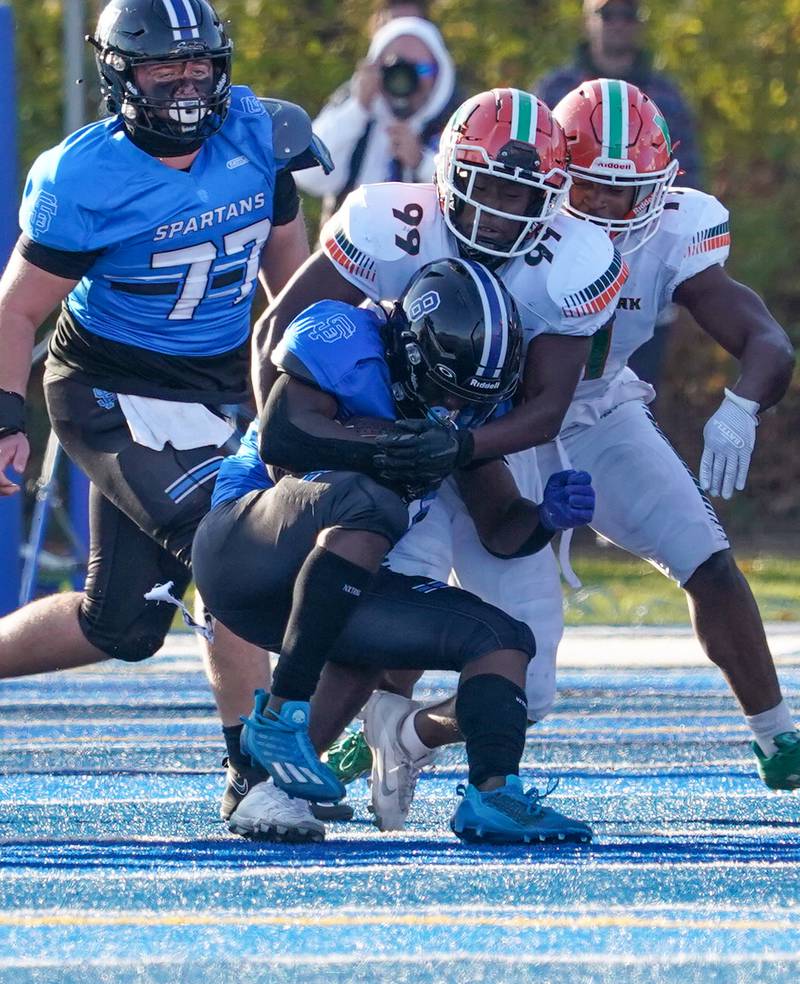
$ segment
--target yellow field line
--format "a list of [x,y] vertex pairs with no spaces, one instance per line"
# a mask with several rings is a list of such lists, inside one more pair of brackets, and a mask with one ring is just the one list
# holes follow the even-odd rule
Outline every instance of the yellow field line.
[[381,914],[334,913],[329,915],[315,914],[295,914],[173,913],[148,912],[104,913],[56,913],[44,914],[0,913],[0,926],[22,928],[86,927],[95,926],[168,927],[239,925],[290,928],[393,926],[469,928],[485,927],[512,930],[627,928],[729,931],[776,931],[798,929],[798,920],[780,919],[729,918],[723,919],[618,915],[502,916],[496,915],[387,913]]

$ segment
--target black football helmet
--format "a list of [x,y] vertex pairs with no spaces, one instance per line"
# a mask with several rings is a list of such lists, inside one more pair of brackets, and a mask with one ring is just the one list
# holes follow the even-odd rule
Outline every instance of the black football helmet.
[[[192,152],[221,127],[227,114],[230,100],[232,45],[216,12],[207,0],[111,0],[101,12],[95,35],[86,37],[95,50],[102,91],[109,112],[121,115],[130,136],[139,147],[156,156],[178,156]],[[134,69],[144,64],[210,59],[212,70],[208,80],[197,84],[203,95],[188,99],[174,97],[180,82],[167,83],[146,95],[137,84]]]
[[[451,258],[437,261],[422,267],[412,279],[390,315],[390,346],[389,361],[395,401],[401,413],[409,417],[424,417],[457,423],[458,427],[475,427],[487,419],[498,405],[512,396],[519,380],[522,349],[522,331],[516,305],[501,283],[486,267],[475,261]],[[456,416],[441,409],[443,395],[450,393],[467,404]]]

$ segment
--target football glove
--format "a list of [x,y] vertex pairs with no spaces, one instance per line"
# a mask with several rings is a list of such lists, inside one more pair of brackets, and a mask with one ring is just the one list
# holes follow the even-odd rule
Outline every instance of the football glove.
[[725,398],[717,411],[707,422],[703,431],[704,445],[699,474],[700,487],[712,495],[730,499],[735,489],[739,491],[744,490],[751,457],[754,449],[758,419],[759,403],[742,397],[725,388]]
[[372,459],[382,478],[392,482],[405,483],[420,487],[429,486],[434,487],[455,469],[469,463],[474,450],[474,440],[471,432],[424,420],[403,420],[396,423],[396,432],[378,438],[375,443],[379,450]]
[[589,473],[570,469],[554,473],[548,480],[543,493],[543,500],[539,507],[539,524],[551,533],[591,523],[593,517],[595,504],[595,494]]

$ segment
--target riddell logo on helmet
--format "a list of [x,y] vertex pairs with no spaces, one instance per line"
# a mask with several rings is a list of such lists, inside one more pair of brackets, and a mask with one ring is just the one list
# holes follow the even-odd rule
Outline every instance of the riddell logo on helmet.
[[473,377],[469,382],[469,386],[476,389],[491,390],[498,389],[500,386],[500,380],[481,380]]
[[613,172],[636,173],[636,167],[634,161],[627,159],[615,159],[599,157],[592,162],[591,169],[605,170]]

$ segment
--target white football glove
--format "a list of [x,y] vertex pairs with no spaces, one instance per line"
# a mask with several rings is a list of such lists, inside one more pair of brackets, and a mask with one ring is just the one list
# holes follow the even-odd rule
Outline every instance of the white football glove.
[[744,489],[755,441],[758,418],[759,403],[740,396],[725,388],[725,398],[717,411],[706,423],[703,434],[705,444],[700,466],[700,486],[712,495],[730,499],[735,489],[739,491]]

